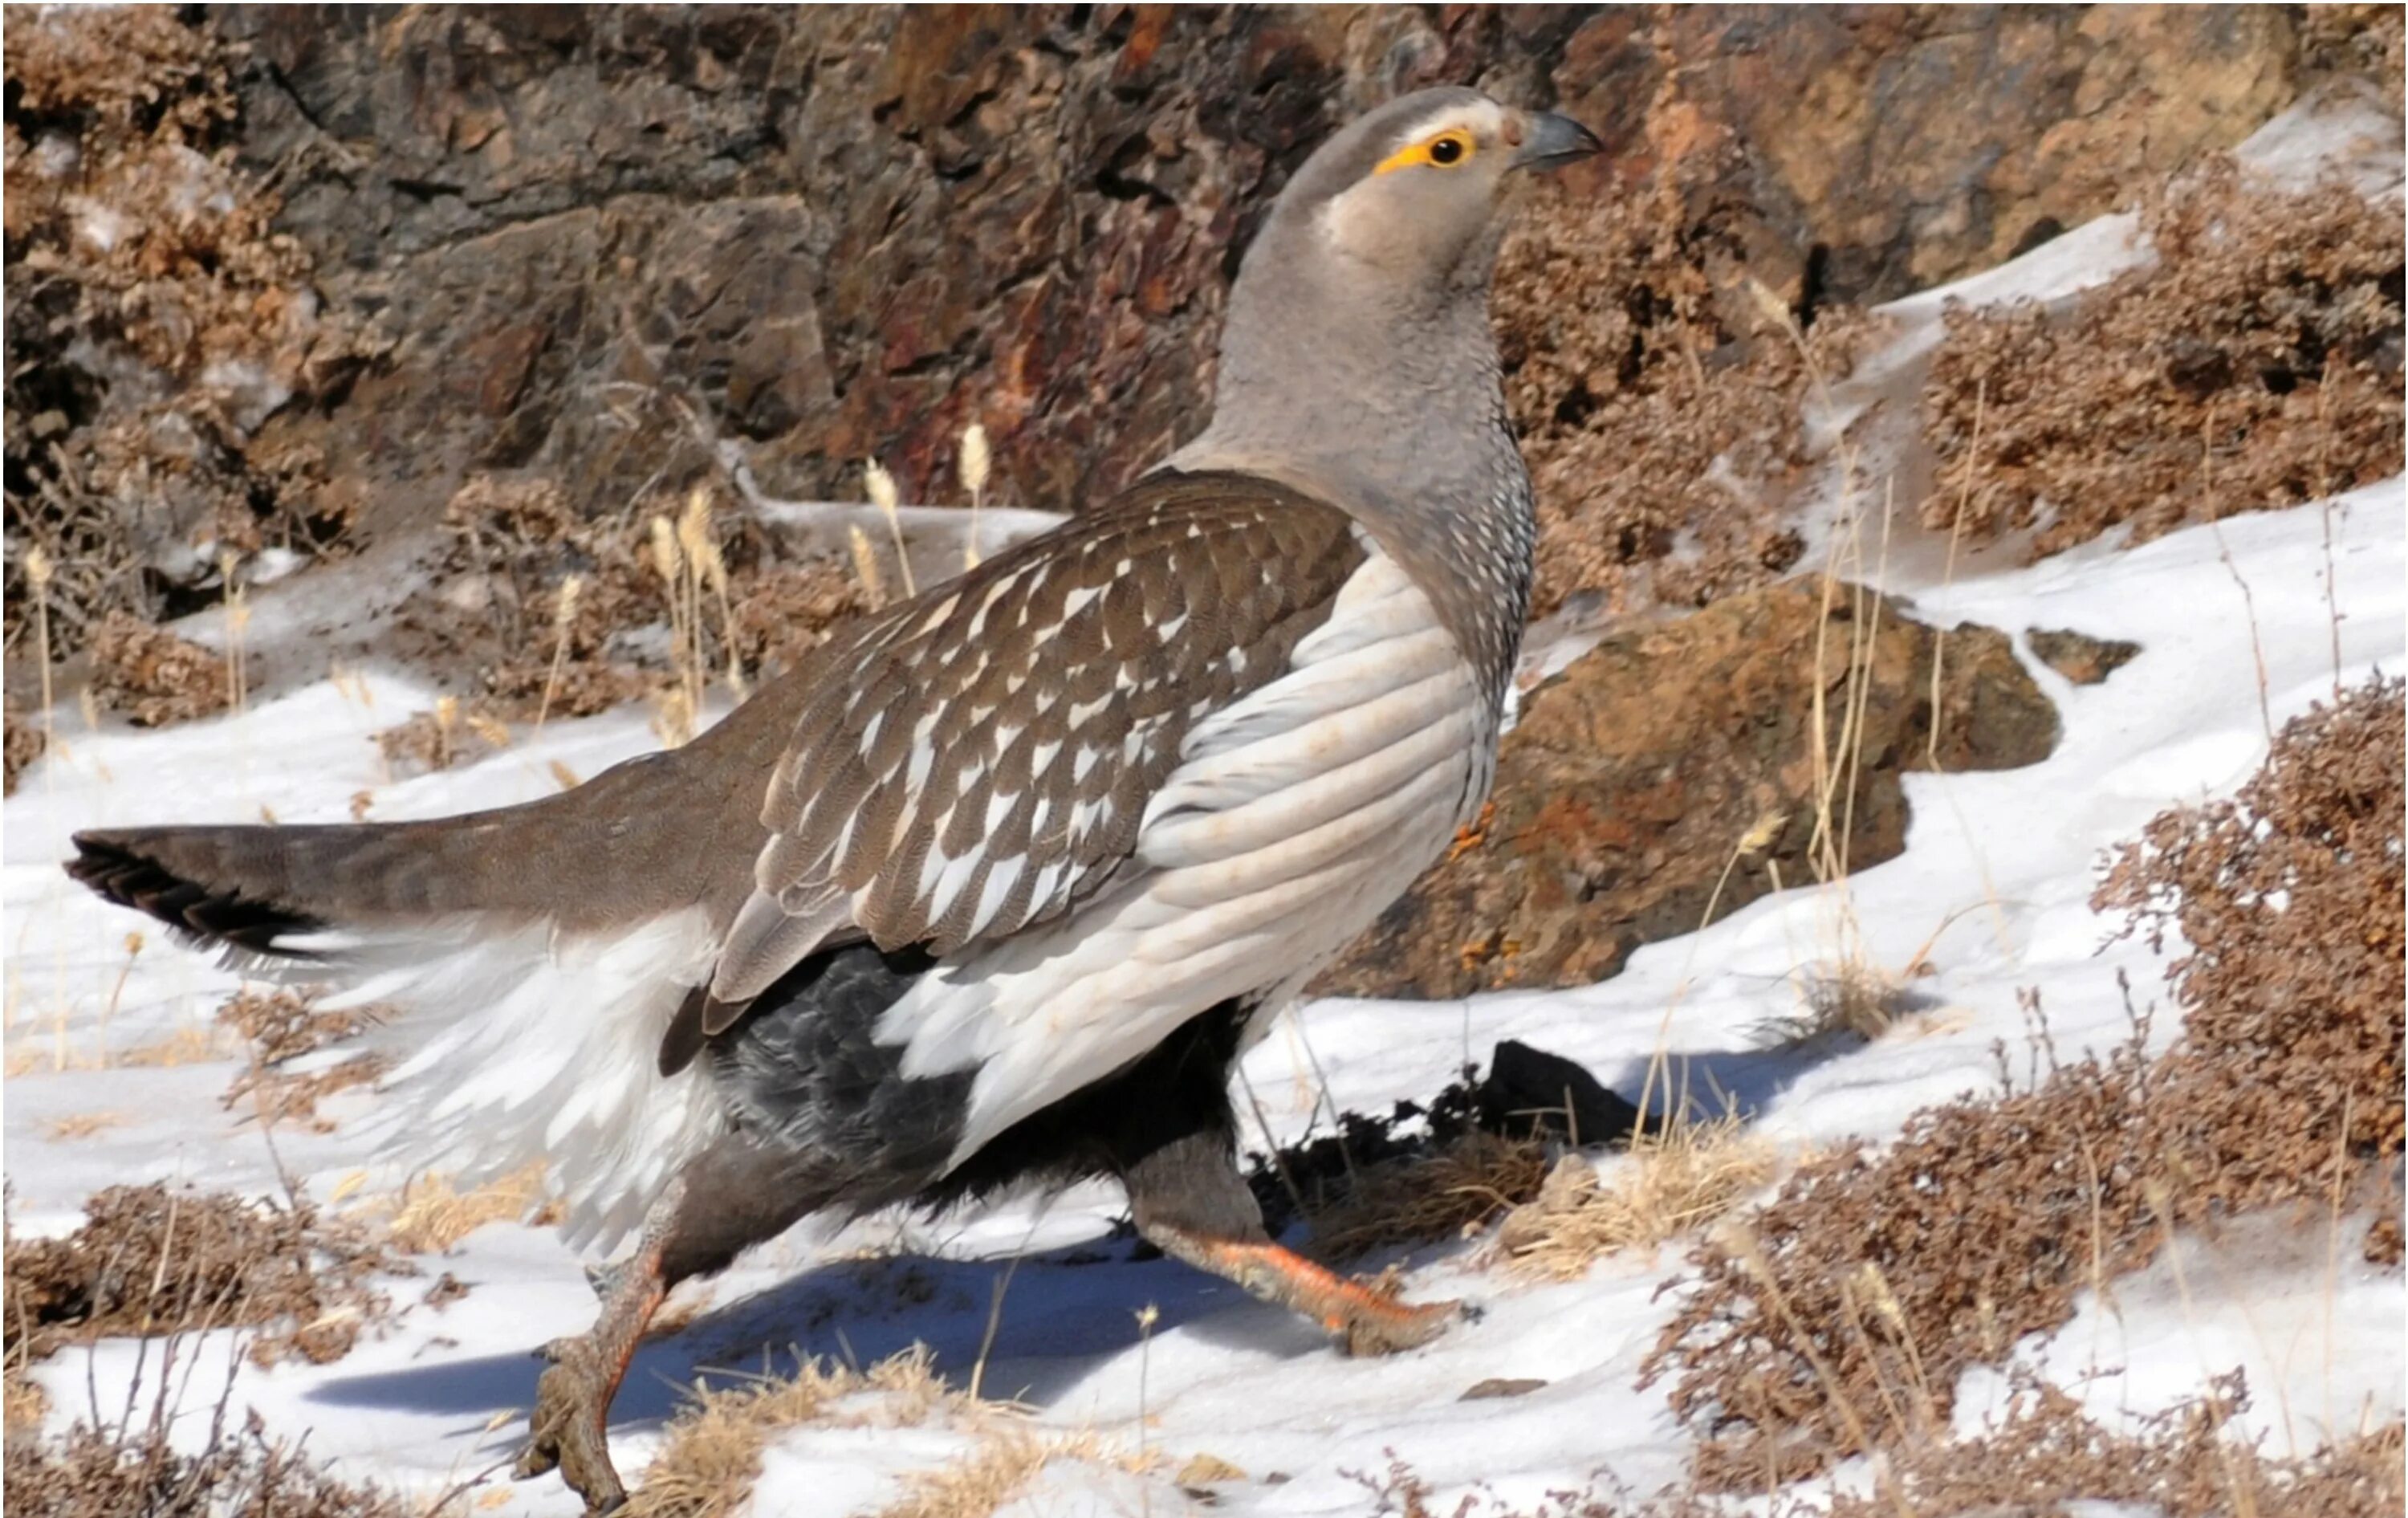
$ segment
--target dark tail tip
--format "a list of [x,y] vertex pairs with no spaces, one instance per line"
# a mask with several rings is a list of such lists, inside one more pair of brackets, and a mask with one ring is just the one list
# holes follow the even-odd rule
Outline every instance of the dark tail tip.
[[144,847],[140,833],[78,833],[72,839],[79,852],[64,866],[67,874],[108,901],[139,910],[167,924],[178,935],[197,941],[233,946],[251,952],[307,958],[277,944],[280,938],[320,930],[326,924],[309,914],[244,895],[237,890],[216,886],[178,874]]

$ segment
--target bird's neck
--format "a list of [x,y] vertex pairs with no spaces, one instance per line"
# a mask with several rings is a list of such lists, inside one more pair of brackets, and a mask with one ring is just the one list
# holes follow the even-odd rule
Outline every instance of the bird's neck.
[[1384,304],[1339,294],[1281,292],[1280,301],[1252,298],[1243,282],[1232,294],[1211,422],[1167,463],[1177,469],[1231,469],[1276,479],[1348,511],[1424,588],[1474,665],[1501,690],[1515,657],[1528,602],[1534,535],[1528,478],[1507,417],[1482,271],[1476,288],[1445,292],[1426,302]]

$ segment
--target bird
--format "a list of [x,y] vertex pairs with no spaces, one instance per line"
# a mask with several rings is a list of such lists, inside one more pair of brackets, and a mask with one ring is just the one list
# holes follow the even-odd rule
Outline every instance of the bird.
[[1278,194],[1228,288],[1211,414],[1199,432],[1126,486],[945,583],[862,617],[685,746],[636,758],[546,799],[450,818],[373,824],[136,826],[79,832],[67,871],[91,889],[218,950],[248,975],[334,984],[398,1052],[384,1106],[406,1155],[478,1177],[542,1162],[571,1245],[624,1256],[589,1272],[601,1303],[588,1333],[547,1344],[520,1476],[557,1470],[596,1513],[626,1499],[608,1448],[608,1411],[640,1336],[670,1289],[811,1216],[845,1218],[900,1204],[942,1210],[1024,1186],[1117,1179],[1138,1234],[1167,1254],[1314,1320],[1348,1353],[1393,1353],[1428,1342],[1460,1313],[1340,1277],[1275,1242],[1238,1167],[1232,1067],[1282,1009],[1471,823],[1490,791],[1531,591],[1536,530],[1530,480],[1508,413],[1488,298],[1518,184],[1602,150],[1576,121],[1451,86],[1404,94],[1356,117],[1308,155]]

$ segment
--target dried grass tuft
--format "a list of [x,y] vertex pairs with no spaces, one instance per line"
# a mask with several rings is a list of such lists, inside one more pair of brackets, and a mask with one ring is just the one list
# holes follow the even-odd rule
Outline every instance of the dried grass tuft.
[[746,1375],[714,1386],[697,1382],[626,1507],[628,1518],[724,1518],[742,1511],[760,1474],[762,1448],[782,1431],[825,1421],[848,1426],[916,1425],[939,1411],[966,1411],[973,1405],[937,1376],[927,1348],[916,1346],[862,1370],[815,1359],[799,1361],[791,1375]]
[[1676,1122],[1633,1135],[1628,1153],[1604,1174],[1581,1153],[1568,1153],[1558,1160],[1533,1198],[1504,1214],[1485,1254],[1517,1275],[1566,1281],[1583,1275],[1604,1254],[1628,1249],[1649,1249],[1696,1231],[1724,1216],[1773,1179],[1777,1158],[1772,1145],[1748,1129],[1735,1113],[1713,1120]]
[[1377,1250],[1463,1238],[1539,1196],[1549,1174],[1546,1143],[1536,1138],[1504,1138],[1474,1127],[1426,1153],[1406,1154],[1360,1168],[1342,1198],[1313,1217],[1312,1241],[1315,1251],[1332,1259],[1352,1259]]
[[113,1111],[102,1110],[73,1114],[49,1120],[43,1124],[43,1137],[53,1142],[71,1140],[90,1137],[124,1124],[126,1120],[122,1114]]
[[906,1497],[878,1511],[876,1518],[985,1518],[1024,1495],[1048,1465],[1059,1461],[1080,1462],[1144,1475],[1160,1462],[1148,1455],[1128,1454],[1092,1428],[1060,1433],[1003,1427],[990,1432],[969,1454],[937,1469],[905,1476]]
[[386,1229],[386,1239],[393,1247],[411,1254],[445,1253],[475,1230],[491,1223],[523,1220],[535,1224],[557,1219],[556,1204],[547,1200],[546,1166],[538,1162],[465,1192],[455,1189],[450,1177],[439,1175],[420,1176],[408,1182],[394,1204],[394,1210]]

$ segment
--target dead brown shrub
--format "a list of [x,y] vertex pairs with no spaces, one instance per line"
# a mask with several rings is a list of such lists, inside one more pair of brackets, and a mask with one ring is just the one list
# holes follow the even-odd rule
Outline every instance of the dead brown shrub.
[[407,1273],[408,1267],[366,1242],[355,1228],[322,1218],[306,1202],[288,1206],[152,1185],[110,1187],[87,1200],[83,1225],[64,1238],[8,1241],[6,1314],[0,1327],[10,1358],[42,1359],[65,1343],[118,1335],[154,1336],[235,1325],[261,1327],[250,1353],[261,1366],[296,1355],[321,1365],[347,1354],[363,1326],[385,1311],[387,1301],[366,1283],[373,1272]]
[[2395,115],[2403,107],[2403,78],[2408,76],[2408,50],[2403,50],[2403,8],[2397,4],[2332,4],[2303,7],[2298,19],[2302,69],[2315,74],[2348,73],[2361,75],[2376,82]]
[[11,708],[5,712],[5,783],[0,783],[0,795],[13,795],[22,771],[41,757],[48,748],[48,730],[39,721],[24,717]]
[[156,726],[220,714],[231,705],[227,661],[216,652],[121,611],[108,612],[93,637],[92,691],[98,704],[119,712],[137,726]]
[[221,1007],[215,1020],[241,1035],[251,1047],[253,1062],[229,1084],[220,1102],[226,1109],[256,1112],[270,1122],[298,1121],[329,1132],[334,1124],[317,1115],[317,1103],[329,1096],[377,1081],[391,1065],[382,1054],[364,1053],[310,1073],[294,1073],[280,1067],[289,1062],[353,1035],[374,1019],[368,1009],[332,1012],[317,1010],[313,993],[290,988],[271,991],[246,988]]
[[1919,509],[1926,525],[1979,541],[2028,528],[2034,554],[2053,553],[2126,523],[2140,541],[2189,523],[2298,504],[2401,472],[2403,230],[2396,208],[2376,207],[2338,183],[2294,194],[2252,188],[2228,159],[2143,209],[2158,261],[2087,294],[2062,318],[2032,306],[1953,310],[1925,393],[1926,432],[1941,461],[1935,489]]
[[2300,1459],[2275,1458],[2224,1433],[2224,1425],[2248,1402],[2238,1373],[2214,1380],[2205,1397],[2170,1409],[2134,1434],[2113,1431],[2085,1416],[2072,1397],[2045,1384],[2024,1393],[2003,1427],[1967,1441],[1924,1443],[1892,1454],[1888,1492],[1834,1497],[1830,1518],[1896,1518],[1901,1508],[1920,1518],[1971,1518],[1977,1514],[2062,1511],[2071,1503],[2135,1504],[2166,1518],[2228,1518],[2233,1514],[2283,1514],[2292,1518],[2391,1518],[2402,1510],[2401,1425],[2397,1423]]
[[2351,1146],[2372,1153],[2400,1153],[2403,1136],[2402,1008],[2408,1004],[2408,923],[2403,923],[2403,753],[2408,753],[2403,682],[2396,678],[2350,690],[2286,726],[2267,766],[2230,800],[2163,813],[2117,852],[2092,905],[2126,912],[2157,948],[2174,928],[2190,949],[2170,966],[2169,979],[2186,1011],[2186,1037],[2198,1057],[2214,1062],[2233,1082],[2234,1123],[2276,1131],[2336,1132],[2347,1106]]
[[1521,221],[1503,251],[1493,300],[1510,408],[1522,426],[1541,523],[1536,609],[1543,614],[1578,592],[1602,592],[1620,604],[1695,605],[1778,578],[1797,562],[1804,546],[1784,514],[1788,497],[1809,462],[1803,407],[1817,380],[1844,377],[1866,335],[1863,321],[1846,308],[1785,313],[1750,290],[1741,239],[1713,222],[1691,223],[1676,184],[1588,199],[1551,198]]
[[166,7],[12,12],[7,52],[6,205],[7,555],[5,623],[12,650],[31,621],[23,553],[39,547],[57,568],[50,595],[53,658],[83,649],[113,610],[150,621],[174,600],[204,605],[225,592],[219,557],[276,546],[316,555],[343,550],[352,508],[329,489],[322,460],[265,439],[260,428],[278,408],[341,385],[379,351],[383,339],[318,307],[308,254],[272,229],[278,200],[234,168],[237,53],[208,22]]
[[299,1446],[270,1439],[255,1412],[236,1430],[229,1427],[222,1403],[215,1416],[207,1446],[197,1454],[180,1453],[169,1439],[164,1412],[143,1423],[103,1427],[80,1421],[56,1439],[11,1439],[6,1450],[5,1482],[11,1509],[55,1518],[417,1518],[421,1509],[378,1488],[341,1481],[310,1462]]
[[[1844,1455],[1943,1430],[1962,1369],[2000,1358],[2019,1337],[2063,1325],[2080,1291],[2147,1263],[2173,1225],[2209,1227],[2239,1210],[2286,1204],[2323,1208],[2379,1184],[2401,1144],[2401,683],[2392,680],[2366,687],[2286,726],[2261,773],[2227,807],[2167,814],[2111,870],[2100,905],[2140,908],[2142,925],[2200,922],[2201,949],[2171,972],[2189,1028],[2162,1060],[2147,1058],[2143,1018],[2128,1043],[2106,1055],[2056,1067],[2035,1088],[1994,1100],[1964,1100],[1919,1114],[1884,1153],[1855,1147],[1805,1163],[1744,1229],[1698,1252],[1699,1287],[1662,1333],[1646,1374],[1675,1374],[1672,1407],[1702,1428],[1698,1478],[1711,1489],[1755,1488],[1815,1473]],[[2034,995],[2039,1048],[2049,1049]]]

